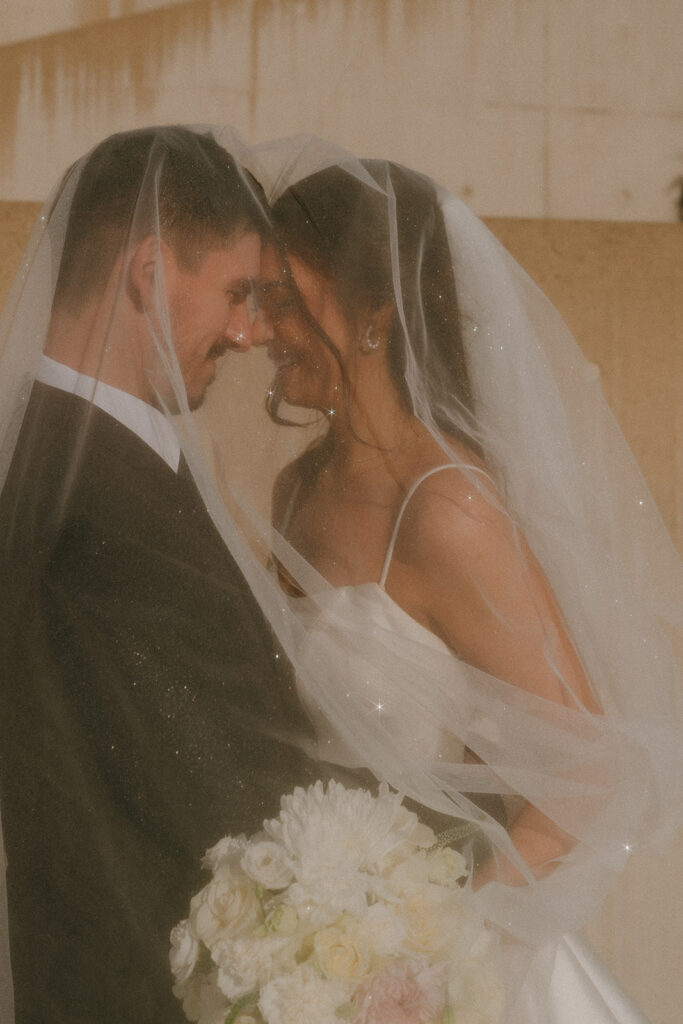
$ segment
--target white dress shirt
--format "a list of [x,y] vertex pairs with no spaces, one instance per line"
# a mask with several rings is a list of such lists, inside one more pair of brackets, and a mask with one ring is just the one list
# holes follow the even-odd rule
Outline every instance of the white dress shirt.
[[172,425],[164,414],[144,401],[122,390],[78,372],[66,365],[43,355],[34,378],[40,382],[86,399],[110,415],[134,433],[163,459],[174,472],[178,471],[180,456],[180,445]]

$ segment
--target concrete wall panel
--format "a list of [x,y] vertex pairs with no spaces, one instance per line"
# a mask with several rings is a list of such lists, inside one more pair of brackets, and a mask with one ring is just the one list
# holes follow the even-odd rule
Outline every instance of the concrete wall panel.
[[464,197],[480,214],[633,220],[675,220],[675,179],[683,173],[683,6],[679,0],[479,0],[98,0],[60,0],[45,6],[42,35],[37,4],[10,0],[4,36],[0,30],[0,199],[41,199],[65,166],[111,131],[151,123],[234,123],[250,142],[310,130],[362,154],[390,157],[427,172]]

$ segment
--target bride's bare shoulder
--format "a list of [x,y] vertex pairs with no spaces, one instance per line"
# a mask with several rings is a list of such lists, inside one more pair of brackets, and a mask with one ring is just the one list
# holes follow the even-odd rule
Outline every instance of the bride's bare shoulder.
[[458,563],[464,567],[472,559],[518,542],[518,536],[501,494],[489,469],[478,455],[463,445],[455,450],[452,464],[446,464],[422,480],[406,505],[396,544],[396,554],[402,561],[413,566]]

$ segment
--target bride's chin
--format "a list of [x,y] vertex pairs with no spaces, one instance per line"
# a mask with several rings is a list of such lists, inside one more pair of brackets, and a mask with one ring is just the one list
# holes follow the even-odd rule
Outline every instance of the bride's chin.
[[277,395],[279,399],[291,406],[323,412],[328,411],[329,405],[319,393],[294,380],[288,380],[284,374],[279,373],[273,382],[272,389]]
[[304,409],[323,414],[329,414],[329,406],[322,402],[319,396],[315,396],[305,393],[300,390],[293,388],[289,389],[281,388],[277,392],[280,399],[290,406],[294,408]]

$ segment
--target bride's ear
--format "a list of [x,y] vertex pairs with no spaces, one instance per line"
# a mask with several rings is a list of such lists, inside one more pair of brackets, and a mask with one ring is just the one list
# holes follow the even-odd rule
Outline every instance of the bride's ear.
[[160,277],[164,251],[169,248],[154,235],[148,235],[137,244],[130,259],[126,283],[128,295],[139,313],[154,306],[155,291],[162,278]]
[[363,334],[364,343],[363,350],[375,351],[388,341],[392,328],[396,310],[395,303],[391,301],[387,301],[369,313],[364,321]]

